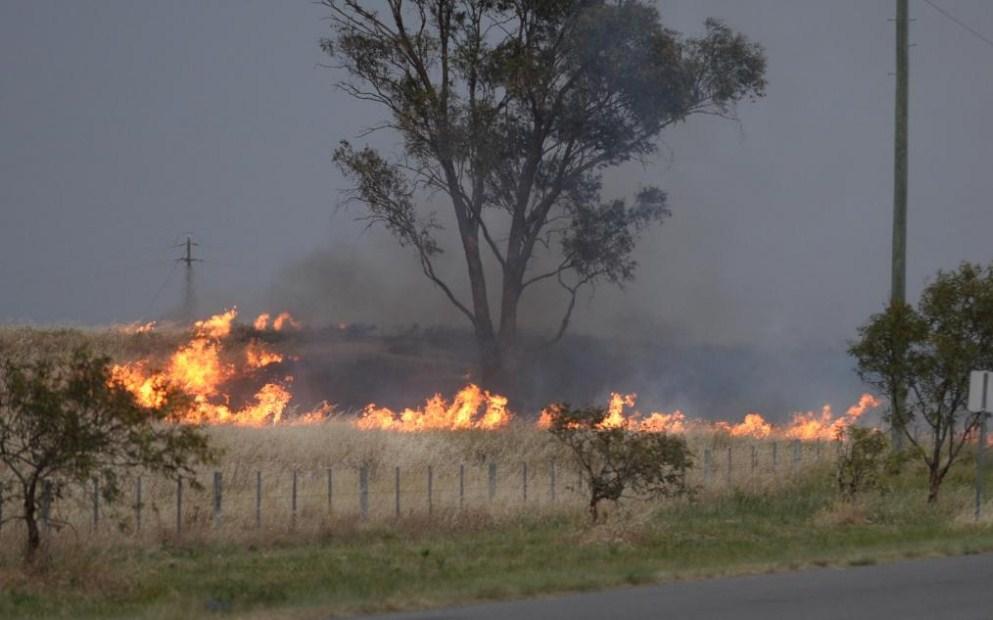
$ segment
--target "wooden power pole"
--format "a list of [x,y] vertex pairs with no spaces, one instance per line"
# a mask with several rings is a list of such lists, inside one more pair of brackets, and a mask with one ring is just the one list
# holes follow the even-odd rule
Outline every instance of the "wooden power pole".
[[908,33],[909,27],[908,0],[897,0],[896,37],[896,85],[895,108],[894,183],[891,292],[891,304],[903,304],[906,300],[906,251],[908,172],[908,74],[909,54]]
[[[896,29],[896,76],[895,109],[894,176],[891,278],[891,307],[906,304],[906,245],[907,223],[908,167],[908,115],[909,19],[908,0],[897,0]],[[904,422],[903,412],[905,401],[904,386],[897,386],[893,407],[892,434],[893,445],[897,449],[902,448],[903,440],[902,429]]]

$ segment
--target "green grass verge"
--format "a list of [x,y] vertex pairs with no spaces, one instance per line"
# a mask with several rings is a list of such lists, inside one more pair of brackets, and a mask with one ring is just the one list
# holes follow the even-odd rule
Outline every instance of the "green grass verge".
[[968,486],[949,487],[940,505],[926,508],[921,490],[899,483],[887,494],[873,496],[854,508],[836,503],[825,475],[803,483],[765,492],[743,492],[626,515],[612,514],[606,524],[592,527],[577,516],[536,516],[499,522],[472,515],[441,525],[405,523],[392,528],[332,530],[305,543],[290,539],[256,544],[169,544],[154,548],[118,548],[53,558],[48,564],[28,572],[11,561],[0,567],[0,617],[131,618],[263,617],[306,618],[404,609],[713,576],[784,570],[816,566],[859,566],[903,558],[993,550],[993,526],[968,521]]

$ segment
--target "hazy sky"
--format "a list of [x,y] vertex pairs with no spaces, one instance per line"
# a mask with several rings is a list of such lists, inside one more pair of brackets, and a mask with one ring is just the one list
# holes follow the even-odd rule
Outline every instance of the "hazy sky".
[[[6,0],[0,4],[0,320],[91,323],[157,318],[179,303],[182,279],[172,246],[190,232],[202,243],[198,290],[205,310],[236,303],[247,310],[290,307],[314,320],[429,321],[454,317],[438,294],[416,294],[424,286],[413,263],[379,231],[365,231],[352,212],[334,210],[344,183],[329,160],[334,145],[382,117],[380,111],[355,103],[334,88],[335,73],[322,67],[318,39],[327,32],[326,10],[310,1],[62,1]],[[771,346],[839,344],[888,296],[892,172],[893,0],[664,0],[659,4],[667,25],[690,34],[700,31],[704,17],[718,16],[767,48],[769,96],[740,110],[740,123],[696,117],[665,136],[667,155],[648,168],[631,166],[609,177],[608,189],[619,196],[650,182],[669,190],[673,217],[643,240],[638,280],[622,295],[606,287],[580,305],[577,328],[604,333],[630,332],[632,324],[695,341]],[[915,296],[927,276],[965,259],[987,261],[993,257],[993,125],[988,121],[993,92],[993,49],[917,0],[912,0],[909,291]],[[935,0],[978,30],[993,36],[993,3],[982,0]]]

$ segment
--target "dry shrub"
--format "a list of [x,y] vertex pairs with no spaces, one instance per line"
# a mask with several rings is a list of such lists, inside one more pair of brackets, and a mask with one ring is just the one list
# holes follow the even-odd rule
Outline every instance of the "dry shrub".
[[612,504],[609,514],[605,511],[600,520],[595,523],[586,520],[582,527],[577,520],[575,540],[578,545],[605,545],[635,547],[643,542],[652,538],[654,531],[661,526],[657,517],[657,507],[654,503],[634,502],[623,504]]
[[0,557],[0,591],[17,591],[42,596],[52,591],[72,590],[77,593],[104,599],[125,598],[134,594],[137,587],[138,562],[134,554],[126,552],[128,545],[115,547],[100,547],[89,541],[74,541],[46,547],[46,552],[31,563],[22,563],[18,549],[5,549]]
[[823,527],[856,526],[868,524],[870,520],[866,506],[858,501],[844,500],[834,502],[814,515],[814,526]]

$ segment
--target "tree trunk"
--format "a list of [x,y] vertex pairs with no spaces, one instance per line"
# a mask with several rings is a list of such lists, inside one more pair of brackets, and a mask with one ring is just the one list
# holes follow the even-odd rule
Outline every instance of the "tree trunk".
[[27,537],[25,551],[25,559],[29,562],[35,558],[41,542],[40,533],[37,520],[37,508],[34,486],[25,490],[23,503],[24,519],[27,530]]
[[595,497],[592,497],[589,504],[588,509],[591,518],[591,522],[595,524],[598,522],[598,507],[599,499]]
[[508,344],[493,336],[482,335],[477,332],[476,337],[480,355],[480,371],[479,380],[482,387],[490,391],[506,395],[513,394],[518,386],[518,370],[517,353],[514,344]]
[[929,485],[928,498],[927,500],[928,504],[936,504],[939,494],[940,486],[942,481],[942,477],[938,471],[931,471],[929,477]]
[[491,331],[476,329],[476,338],[479,357],[479,366],[480,372],[479,381],[484,389],[492,389],[503,373],[503,366],[501,353],[496,339]]
[[459,223],[471,294],[474,330],[479,356],[480,382],[485,389],[496,389],[504,372],[504,361],[500,344],[496,334],[488,300],[486,276],[479,250],[478,229],[471,227],[465,222],[465,218],[460,218]]
[[523,268],[519,265],[510,264],[504,269],[500,305],[499,328],[493,343],[497,364],[488,372],[487,385],[490,389],[504,393],[513,392],[518,386],[518,352],[517,348],[518,324],[518,308],[520,299]]

